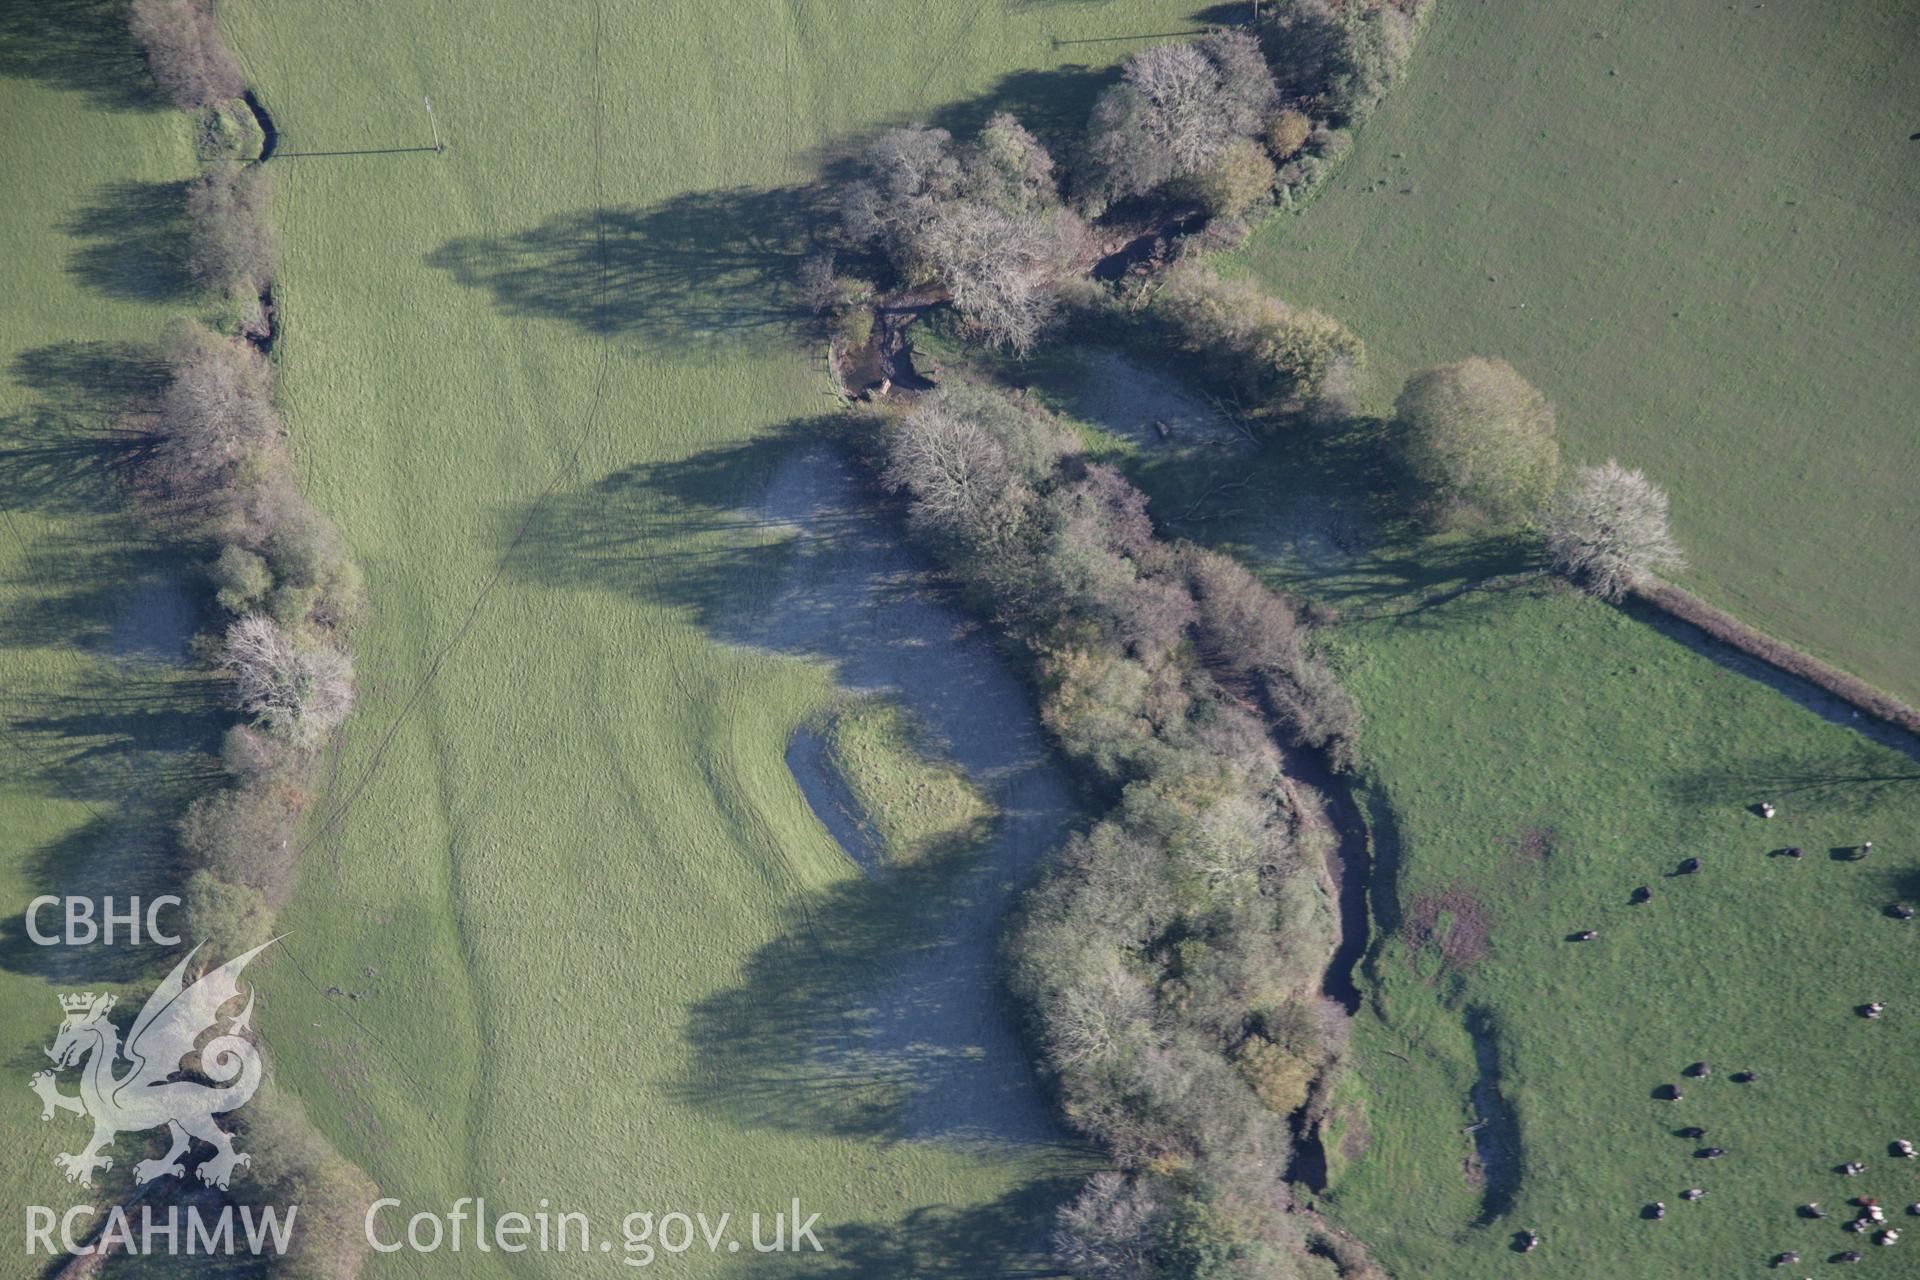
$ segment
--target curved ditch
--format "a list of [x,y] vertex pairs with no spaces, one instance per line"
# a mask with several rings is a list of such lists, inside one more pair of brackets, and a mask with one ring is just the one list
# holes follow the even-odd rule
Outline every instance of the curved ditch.
[[1350,1016],[1358,1012],[1363,998],[1356,974],[1371,945],[1370,883],[1374,871],[1370,836],[1348,781],[1331,769],[1319,751],[1289,750],[1285,757],[1289,775],[1319,793],[1322,824],[1335,835],[1324,855],[1326,870],[1335,890],[1339,940],[1322,979],[1322,995],[1340,1004]]
[[805,724],[795,731],[785,752],[785,762],[812,811],[840,847],[869,877],[877,876],[882,870],[882,852],[862,821],[861,807],[830,758],[825,735]]
[[[264,165],[272,156],[278,144],[279,134],[270,114],[251,88],[243,92],[241,99],[251,113],[262,134],[261,154],[249,161],[249,165]],[[259,294],[263,332],[245,334],[246,339],[264,355],[271,355],[277,332],[274,316],[273,284],[270,279]]]
[[[1339,939],[1322,977],[1322,996],[1339,1004],[1350,1017],[1358,1012],[1363,998],[1358,976],[1371,945],[1370,885],[1374,864],[1370,836],[1349,782],[1329,766],[1321,752],[1283,748],[1286,771],[1291,778],[1309,788],[1317,799],[1299,798],[1317,810],[1307,818],[1335,835],[1323,855],[1326,874],[1334,890]],[[1328,1187],[1328,1163],[1314,1097],[1288,1120],[1294,1147],[1285,1177],[1320,1194]]]
[[[1070,781],[1048,748],[1030,692],[1002,660],[986,630],[948,601],[929,564],[910,551],[888,512],[876,510],[863,480],[838,448],[822,443],[800,447],[780,462],[751,514],[758,520],[798,530],[782,568],[735,625],[731,637],[759,648],[830,662],[838,686],[853,694],[881,693],[901,703],[939,743],[943,754],[989,797],[998,814],[988,838],[953,873],[949,902],[933,936],[909,951],[865,993],[855,1031],[820,1049],[829,1070],[876,1076],[905,1085],[901,1129],[911,1139],[1010,1144],[1064,1142],[1000,995],[998,947],[1003,920],[1045,855],[1063,840],[1079,814]],[[810,807],[850,859],[871,877],[879,856],[859,827],[854,801],[830,763],[820,734],[803,727],[788,744],[786,762]]]
[[1469,1096],[1476,1116],[1472,1131],[1475,1152],[1472,1166],[1481,1184],[1481,1212],[1474,1225],[1487,1226],[1511,1211],[1521,1180],[1521,1138],[1517,1112],[1503,1094],[1497,1024],[1489,1010],[1475,1006],[1466,1011],[1465,1026],[1472,1042],[1477,1076]]
[[263,163],[270,159],[278,145],[279,134],[270,114],[252,90],[248,89],[242,95],[242,100],[253,115],[262,133],[263,138],[261,152],[252,163]]

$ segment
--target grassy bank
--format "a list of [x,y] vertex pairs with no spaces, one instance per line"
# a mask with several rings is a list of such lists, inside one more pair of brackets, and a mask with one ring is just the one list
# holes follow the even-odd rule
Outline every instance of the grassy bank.
[[[1508,1250],[1513,1230],[1539,1229],[1557,1267],[1635,1275],[1720,1276],[1761,1270],[1771,1254],[1792,1249],[1813,1260],[1857,1245],[1838,1203],[1858,1193],[1907,1204],[1913,1176],[1886,1148],[1911,1123],[1903,1033],[1854,1011],[1873,998],[1901,1007],[1918,998],[1911,960],[1919,938],[1884,908],[1920,888],[1920,769],[1909,756],[1877,745],[1632,616],[1563,594],[1516,591],[1495,598],[1476,594],[1354,630],[1349,675],[1369,706],[1369,778],[1387,875],[1374,900],[1383,934],[1370,961],[1374,995],[1359,1038],[1368,1051],[1356,1157],[1333,1189],[1333,1202],[1402,1274],[1519,1275],[1539,1261]],[[1483,1018],[1518,1148],[1502,1137],[1498,1107],[1470,1101],[1481,1070],[1465,1029]],[[1492,1116],[1493,1162],[1477,1169],[1466,1125]],[[1837,861],[1831,852],[1871,839],[1878,848],[1867,863]],[[1817,1200],[1835,1208],[1827,1223],[1798,1219],[1795,1206]],[[1912,1258],[1875,1255],[1876,1272],[1911,1274]],[[1714,1064],[1713,1078],[1683,1082],[1680,1071],[1699,1059]],[[1674,1208],[1663,1223],[1638,1216],[1655,1199]],[[1653,1100],[1657,1085],[1683,1084],[1681,1103]],[[1868,1177],[1840,1178],[1834,1165],[1866,1160]],[[1687,856],[1703,859],[1698,876],[1668,878]],[[1781,809],[1770,823],[1748,809],[1763,798]],[[1704,1143],[1675,1136],[1689,1124],[1708,1129]],[[1678,1201],[1689,1185],[1709,1191],[1696,1206]],[[1629,892],[1645,884],[1654,901],[1630,907]],[[1705,1144],[1728,1151],[1715,1162],[1693,1156]],[[1799,861],[1773,853],[1789,844],[1806,850]],[[1566,940],[1585,928],[1600,932],[1590,944]],[[1759,1073],[1752,1085],[1729,1081],[1741,1069]]]
[[944,759],[938,747],[904,707],[881,697],[857,699],[833,713],[824,730],[827,757],[846,789],[858,820],[886,863],[913,863],[961,850],[977,842],[994,816],[992,805],[963,771]]

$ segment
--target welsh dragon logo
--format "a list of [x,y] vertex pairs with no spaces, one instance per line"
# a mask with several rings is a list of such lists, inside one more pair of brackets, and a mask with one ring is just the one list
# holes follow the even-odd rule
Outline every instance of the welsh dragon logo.
[[[54,1156],[68,1181],[91,1187],[95,1170],[111,1170],[113,1158],[102,1154],[119,1133],[167,1126],[172,1146],[161,1158],[137,1161],[133,1171],[137,1184],[163,1176],[184,1177],[183,1157],[195,1137],[214,1148],[215,1154],[198,1165],[200,1181],[225,1189],[235,1168],[251,1163],[249,1155],[235,1151],[231,1137],[212,1117],[234,1111],[253,1097],[261,1079],[262,1063],[258,1049],[246,1036],[254,1001],[250,988],[244,1009],[231,1020],[221,1017],[221,1009],[239,996],[238,975],[269,943],[232,959],[188,986],[182,978],[198,947],[178,964],[145,1002],[123,1045],[108,1015],[115,1003],[113,995],[88,992],[60,996],[64,1018],[48,1055],[59,1069],[81,1067],[78,1096],[60,1093],[55,1071],[40,1070],[29,1083],[43,1103],[43,1121],[52,1119],[56,1109],[93,1117],[93,1138],[80,1153]],[[180,1077],[189,1054],[198,1058],[198,1079]],[[201,1036],[230,1021],[225,1030],[201,1046]],[[132,1065],[115,1074],[122,1060]]]

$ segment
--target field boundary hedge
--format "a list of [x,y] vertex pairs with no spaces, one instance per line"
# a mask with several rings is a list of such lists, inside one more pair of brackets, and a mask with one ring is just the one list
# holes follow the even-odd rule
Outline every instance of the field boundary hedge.
[[[311,801],[321,753],[352,707],[356,688],[343,637],[362,604],[361,574],[340,534],[298,488],[274,391],[272,286],[278,250],[262,163],[264,135],[238,62],[222,37],[211,0],[132,0],[126,30],[145,55],[156,86],[195,123],[194,145],[205,171],[187,192],[186,248],[202,318],[181,317],[170,326],[157,352],[169,375],[158,393],[120,406],[130,429],[149,443],[128,497],[186,555],[210,549],[218,555],[204,567],[219,614],[215,629],[195,636],[193,654],[227,680],[239,720],[227,730],[219,755],[228,779],[194,799],[176,832],[187,932],[203,945],[200,969],[265,942],[298,871],[293,824]],[[264,1257],[265,1274],[313,1280],[352,1280],[368,1253],[359,1217],[379,1191],[365,1172],[340,1155],[289,1092],[269,1086],[235,1119],[261,1160],[241,1174],[229,1199],[298,1205],[291,1249]],[[108,1265],[117,1236],[61,1268],[61,1277],[88,1276]],[[195,1181],[142,1184],[124,1204],[197,1194]]]
[[1853,707],[1895,727],[1920,735],[1920,711],[1849,673],[1768,634],[1682,588],[1658,580],[1637,587],[1634,594],[1653,607],[1696,628],[1711,637],[1792,676],[1803,679]]

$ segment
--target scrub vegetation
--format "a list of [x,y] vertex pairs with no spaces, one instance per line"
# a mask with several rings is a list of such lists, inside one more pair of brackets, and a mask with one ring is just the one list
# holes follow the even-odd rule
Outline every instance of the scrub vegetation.
[[1345,1017],[1318,994],[1336,929],[1319,877],[1322,848],[1259,706],[1270,708],[1291,742],[1350,756],[1359,720],[1351,700],[1318,660],[1294,602],[1269,591],[1226,558],[1156,538],[1142,495],[1110,468],[1087,461],[1061,426],[996,394],[959,383],[931,393],[902,416],[873,421],[868,440],[886,485],[907,497],[909,524],[1030,656],[1048,729],[1112,807],[1100,821],[1070,839],[1026,904],[1008,949],[1012,984],[1026,1005],[1069,1120],[1110,1150],[1131,1179],[1095,1178],[1063,1220],[1056,1251],[1080,1273],[1099,1276],[1129,1258],[1148,1274],[1184,1275],[1216,1265],[1249,1275],[1298,1275],[1315,1267],[1302,1224],[1286,1217],[1289,1119],[1341,1057]]

